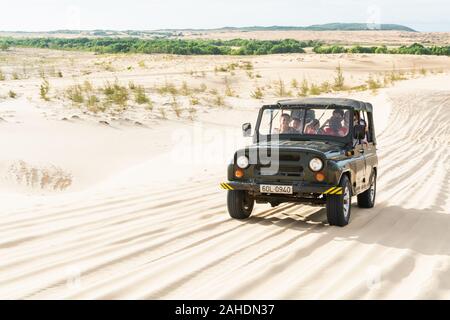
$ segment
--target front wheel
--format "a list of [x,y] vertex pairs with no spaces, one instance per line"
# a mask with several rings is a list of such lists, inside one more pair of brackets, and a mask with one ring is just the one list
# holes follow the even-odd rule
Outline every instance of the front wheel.
[[340,226],[344,226],[348,224],[350,219],[351,207],[351,186],[348,178],[345,174],[339,183],[339,187],[342,187],[342,194],[327,195],[327,201],[326,206],[328,223],[331,225]]
[[248,192],[241,190],[229,190],[227,197],[227,203],[228,211],[231,217],[235,219],[245,219],[250,216],[253,209],[254,204],[254,200],[249,196]]

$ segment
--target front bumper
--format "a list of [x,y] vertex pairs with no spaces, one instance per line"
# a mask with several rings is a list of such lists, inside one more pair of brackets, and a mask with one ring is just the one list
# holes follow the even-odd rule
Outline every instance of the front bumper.
[[[293,185],[293,195],[312,194],[321,194],[338,195],[342,194],[342,187],[337,186],[328,184],[322,184],[306,182],[297,182],[288,185]],[[226,182],[220,183],[221,188],[227,190],[241,190],[250,191],[255,194],[260,194],[260,186],[263,183],[242,182],[230,181]],[[265,186],[270,183],[264,183]]]

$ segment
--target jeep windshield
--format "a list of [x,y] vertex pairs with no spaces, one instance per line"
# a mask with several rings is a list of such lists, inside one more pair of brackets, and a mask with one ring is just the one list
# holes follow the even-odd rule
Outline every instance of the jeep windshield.
[[328,137],[334,137],[341,138],[346,137],[349,133],[350,114],[350,109],[341,107],[337,108],[333,106],[307,107],[284,107],[274,106],[264,108],[260,120],[258,129],[259,135],[267,136],[278,135],[280,139],[286,138],[293,139],[300,139],[300,140],[317,138],[322,140]]

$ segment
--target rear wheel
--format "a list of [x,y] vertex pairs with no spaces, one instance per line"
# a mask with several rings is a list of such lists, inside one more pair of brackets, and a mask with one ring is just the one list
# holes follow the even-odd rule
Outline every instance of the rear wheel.
[[371,177],[371,183],[369,189],[358,195],[357,198],[358,206],[362,208],[370,208],[374,207],[375,202],[376,190],[376,173],[374,170]]
[[351,207],[351,189],[350,182],[347,176],[343,175],[339,184],[339,187],[342,187],[342,194],[327,195],[327,201],[326,205],[327,213],[327,220],[330,225],[340,226],[344,226],[348,224],[350,219]]
[[254,204],[254,200],[249,196],[248,192],[241,190],[229,190],[227,197],[227,203],[228,211],[231,217],[235,219],[245,219],[250,216],[253,209]]

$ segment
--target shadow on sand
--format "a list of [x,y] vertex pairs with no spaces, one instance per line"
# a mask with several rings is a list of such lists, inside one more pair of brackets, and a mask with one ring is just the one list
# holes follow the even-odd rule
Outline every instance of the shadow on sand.
[[450,214],[443,211],[438,212],[434,211],[436,208],[420,210],[404,208],[399,206],[387,206],[382,203],[372,209],[359,209],[356,204],[352,204],[351,219],[349,225],[342,227],[333,227],[328,225],[326,217],[326,208],[320,208],[309,216],[303,217],[291,212],[287,213],[282,209],[278,209],[276,213],[265,216],[254,215],[245,223],[269,226],[276,226],[300,231],[299,239],[309,233],[322,233],[321,242],[353,240],[368,244],[376,244],[387,247],[402,249],[409,249],[425,255],[450,255]]

